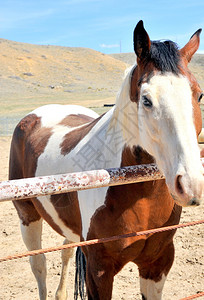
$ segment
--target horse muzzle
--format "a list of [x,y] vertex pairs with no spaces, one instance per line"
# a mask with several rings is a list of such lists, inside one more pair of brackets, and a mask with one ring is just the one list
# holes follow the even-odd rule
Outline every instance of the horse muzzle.
[[204,178],[202,175],[196,178],[194,177],[193,179],[191,178],[187,175],[177,175],[175,181],[175,186],[174,190],[171,194],[176,204],[177,204],[184,207],[189,206],[199,206],[201,203],[204,197]]
[[188,201],[183,201],[178,197],[173,194],[171,194],[172,198],[173,198],[175,203],[180,206],[184,207],[195,206],[199,206],[201,204],[202,200],[203,199],[199,199],[195,197],[192,198]]

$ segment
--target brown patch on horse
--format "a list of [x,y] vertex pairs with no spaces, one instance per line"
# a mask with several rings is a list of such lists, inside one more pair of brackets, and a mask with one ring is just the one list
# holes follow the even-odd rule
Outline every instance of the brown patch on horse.
[[35,176],[36,169],[37,167],[37,163],[39,156],[43,153],[46,146],[52,134],[52,129],[50,128],[39,128],[35,130],[34,130],[32,134],[28,137],[27,142],[25,146],[25,167],[26,165],[25,174],[26,177],[31,177]]
[[191,37],[189,41],[180,51],[180,53],[184,60],[185,66],[187,66],[187,65],[191,60],[196,51],[198,50],[200,42],[200,34],[202,30],[200,29],[198,29]]
[[200,157],[203,158],[204,158],[204,147],[200,152]]
[[22,222],[22,224],[27,226],[32,222],[34,222],[40,220],[41,218],[40,214],[37,212],[32,202],[33,201],[27,200],[15,200],[17,201],[13,201],[13,203],[17,211],[18,215]]
[[198,29],[193,35],[190,39],[188,43],[181,49],[180,48],[181,61],[180,68],[181,74],[182,74],[188,78],[191,87],[192,93],[192,102],[193,108],[194,122],[196,130],[197,136],[199,135],[202,129],[202,120],[200,106],[199,100],[202,93],[202,91],[199,85],[194,76],[188,68],[188,64],[191,60],[194,53],[198,50],[200,42],[200,37],[201,29]]
[[129,78],[131,78],[130,87],[130,99],[133,103],[134,102],[138,103],[139,98],[139,94],[138,81],[139,80],[138,73],[138,67],[135,67],[132,71],[131,77]]
[[155,69],[152,63],[150,61],[146,66],[145,68],[140,67],[139,65],[135,66],[135,67],[133,70],[130,79],[131,77],[130,86],[130,100],[137,103],[139,102],[140,92],[140,88],[142,83],[148,82],[155,72]]
[[39,127],[40,118],[39,118],[34,114],[30,114],[21,120],[16,127],[13,136],[11,144],[10,154],[9,171],[9,180],[15,179],[19,179],[24,177],[24,165],[25,147],[25,143],[26,139],[35,127]]
[[10,167],[9,180],[14,179],[30,177],[34,177],[36,170],[38,157],[43,153],[46,146],[52,134],[52,128],[41,128],[41,118],[36,116],[35,114],[28,115],[19,122],[14,132],[14,133],[11,145],[10,160]]
[[101,116],[96,119],[95,119],[90,123],[79,128],[75,129],[68,133],[64,136],[64,139],[60,146],[61,148],[61,154],[63,155],[67,155],[70,151],[74,149],[79,142],[84,138],[97,123],[102,117],[104,115],[101,115]]
[[180,67],[181,73],[182,75],[186,76],[190,84],[191,89],[192,93],[192,99],[193,113],[193,117],[196,131],[197,137],[198,137],[202,129],[202,118],[199,100],[200,96],[202,93],[202,91],[199,85],[194,76],[188,68],[186,64],[186,61],[184,57],[182,55],[181,62],[181,69]]
[[[34,114],[28,115],[19,122],[14,132],[11,144],[10,156],[9,169],[9,180],[23,178],[34,177],[37,165],[37,159],[43,152],[52,133],[50,128],[41,128],[41,119]],[[19,200],[13,202],[17,210],[19,217],[24,225],[29,225],[29,223],[39,220],[41,218],[39,213],[36,210],[31,200]]]
[[71,114],[67,116],[58,124],[61,125],[72,127],[76,127],[82,125],[86,123],[89,123],[93,121],[95,119],[91,117],[86,115],[80,114]]
[[82,227],[81,217],[79,205],[78,200],[77,192],[71,192],[73,193],[69,193],[57,195],[52,195],[51,197],[51,201],[54,206],[56,211],[57,211],[58,215],[67,227],[72,229],[73,233],[77,234],[80,236],[81,235]]
[[122,154],[122,158],[121,167],[126,166],[137,165],[154,163],[155,162],[153,157],[141,147],[139,146],[134,146],[133,149],[130,149],[130,147],[125,147]]

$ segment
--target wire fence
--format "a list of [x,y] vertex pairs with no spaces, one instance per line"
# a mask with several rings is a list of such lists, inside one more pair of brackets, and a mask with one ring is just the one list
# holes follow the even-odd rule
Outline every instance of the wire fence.
[[197,221],[180,224],[164,227],[152,229],[144,231],[128,233],[127,234],[119,235],[97,239],[89,240],[76,243],[72,243],[63,245],[56,247],[52,247],[44,249],[40,249],[31,251],[28,251],[24,253],[12,255],[0,258],[0,262],[6,261],[9,260],[17,259],[29,256],[33,256],[50,252],[57,251],[70,248],[88,246],[101,243],[111,242],[119,240],[125,238],[142,236],[143,235],[149,235],[157,233],[159,233],[171,230],[175,230],[181,228],[192,226],[199,225],[204,223],[204,220],[201,220]]

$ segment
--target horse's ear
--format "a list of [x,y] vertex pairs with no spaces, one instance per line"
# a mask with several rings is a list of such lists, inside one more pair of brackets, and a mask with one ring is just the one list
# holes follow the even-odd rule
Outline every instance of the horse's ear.
[[142,60],[142,59],[146,58],[149,53],[150,49],[151,43],[150,39],[143,25],[143,20],[139,21],[134,30],[134,34],[133,38],[134,42],[134,50],[138,58]]
[[189,41],[180,51],[181,56],[182,56],[186,59],[187,63],[189,63],[195,52],[198,50],[200,42],[200,34],[202,30],[203,29],[199,29],[193,34]]

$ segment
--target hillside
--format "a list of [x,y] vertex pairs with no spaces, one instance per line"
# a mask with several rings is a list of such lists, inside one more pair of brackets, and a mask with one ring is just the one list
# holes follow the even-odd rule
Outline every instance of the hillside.
[[[87,107],[91,107],[99,113],[104,112],[103,103],[115,103],[115,97],[121,85],[124,71],[128,66],[135,63],[135,53],[114,54],[110,56],[94,50],[86,48],[79,48],[35,45],[16,42],[3,39],[0,39],[0,102],[1,106],[0,113],[0,135],[9,134],[13,131],[14,126],[20,118],[33,109],[39,106],[50,103],[75,104],[80,104]],[[189,66],[204,89],[204,55],[196,55]]]
[[[191,61],[189,65],[190,70],[192,71],[199,83],[202,89],[204,89],[204,54],[195,54]],[[113,54],[110,56],[125,63],[131,65],[135,64],[136,59],[134,53],[122,53],[118,54]]]
[[44,46],[27,44],[0,39],[0,78],[1,82],[0,87],[0,102],[4,104],[1,110],[0,114],[16,111],[20,108],[25,100],[27,100],[26,106],[34,106],[39,103],[40,105],[44,102],[65,102],[70,100],[83,102],[83,100],[107,98],[115,95],[121,83],[123,73],[126,67],[126,64],[109,56],[93,50],[84,48],[76,48],[52,46]]

